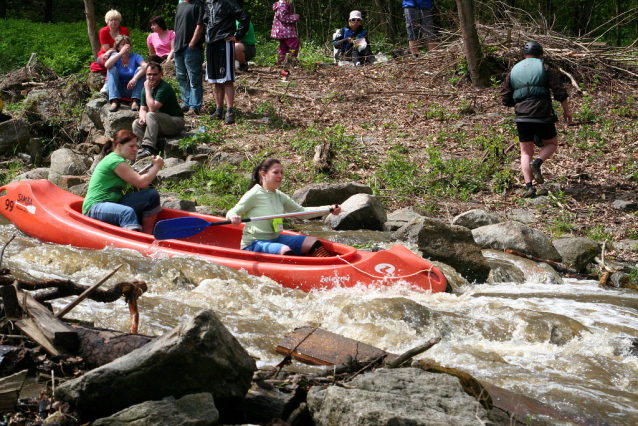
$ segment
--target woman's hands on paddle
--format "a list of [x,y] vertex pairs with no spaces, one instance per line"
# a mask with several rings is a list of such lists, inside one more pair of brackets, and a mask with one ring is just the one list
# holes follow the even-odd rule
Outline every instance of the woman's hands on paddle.
[[233,214],[228,217],[228,220],[230,220],[231,224],[237,226],[241,224],[241,217],[235,214]]

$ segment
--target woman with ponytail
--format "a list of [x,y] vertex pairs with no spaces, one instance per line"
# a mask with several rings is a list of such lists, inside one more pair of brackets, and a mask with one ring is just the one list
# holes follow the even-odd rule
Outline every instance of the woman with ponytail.
[[[233,225],[240,225],[242,216],[249,217],[268,216],[286,213],[332,208],[332,213],[336,215],[340,214],[340,207],[337,205],[307,208],[302,207],[284,193],[278,190],[283,178],[283,167],[278,160],[270,158],[261,162],[253,171],[252,179],[249,190],[227,214],[227,219],[231,221]],[[320,242],[314,237],[299,235],[282,235],[283,219],[274,219],[261,221],[247,222],[243,230],[241,245],[243,250],[272,254],[289,255],[307,255],[319,257],[324,257],[330,255]]]
[[83,214],[95,219],[131,230],[140,231],[151,234],[157,214],[162,210],[158,192],[152,189],[147,189],[123,195],[128,184],[140,189],[146,188],[153,180],[164,164],[164,160],[159,156],[152,156],[151,161],[152,166],[146,174],[139,174],[128,164],[126,160],[134,161],[138,150],[138,140],[134,133],[128,130],[120,130],[104,146],[102,150],[103,158],[95,169],[91,178],[86,198],[83,204]]

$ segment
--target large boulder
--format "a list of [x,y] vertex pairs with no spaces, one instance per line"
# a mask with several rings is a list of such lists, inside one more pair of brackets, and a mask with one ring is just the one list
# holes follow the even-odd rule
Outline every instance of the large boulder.
[[335,230],[353,230],[366,229],[383,231],[385,222],[387,221],[387,216],[383,206],[376,196],[365,194],[358,194],[351,197],[341,204],[341,213],[338,215],[330,215],[325,219],[325,223]]
[[47,123],[51,122],[54,117],[59,114],[60,95],[59,91],[52,89],[36,89],[29,92],[24,102],[25,108],[24,110],[26,115],[31,123],[42,122]]
[[198,161],[187,161],[169,167],[165,167],[157,173],[157,177],[158,181],[162,182],[167,181],[178,181],[189,178],[198,170],[203,166]]
[[29,147],[31,136],[29,122],[23,118],[16,118],[0,123],[0,155],[9,154],[24,151]]
[[341,204],[353,196],[359,194],[365,194],[372,195],[372,190],[368,186],[354,182],[331,184],[311,184],[294,192],[292,198],[298,203],[303,206],[317,206],[337,204]]
[[126,105],[122,105],[117,112],[109,112],[110,104],[106,103],[102,108],[100,113],[106,138],[111,139],[118,130],[132,130],[132,124],[134,120],[138,118],[139,113],[137,112],[131,111],[130,106]]
[[595,240],[583,237],[571,237],[567,238],[560,238],[553,241],[554,246],[562,257],[562,262],[582,272],[587,266],[590,263],[601,253],[601,248]]
[[85,106],[84,115],[82,116],[87,116],[92,122],[97,129],[104,131],[104,124],[102,120],[102,112],[105,106],[108,102],[103,98],[97,98],[88,102]]
[[161,401],[148,401],[141,404],[135,405],[116,413],[109,417],[99,419],[92,423],[92,426],[136,426],[151,425],[174,426],[215,426],[219,418],[219,413],[216,409],[212,395],[208,392],[184,396],[176,401],[172,396]]
[[51,165],[50,170],[61,175],[69,175],[78,176],[83,174],[88,171],[91,166],[91,160],[87,157],[79,154],[68,148],[62,148],[55,151],[51,154]]
[[417,211],[416,211],[414,207],[407,207],[395,211],[387,215],[388,220],[385,225],[388,231],[396,231],[416,218],[424,216]]
[[471,282],[475,281],[481,283],[486,282],[490,269],[481,252],[481,248],[475,242],[469,229],[461,226],[448,225],[439,220],[425,217],[415,219],[407,225],[392,234],[392,239],[412,241],[416,242],[424,258],[440,261],[451,266],[465,278]]
[[492,215],[485,211],[481,209],[474,209],[460,214],[453,218],[451,225],[463,226],[470,229],[474,229],[479,227],[493,224],[500,223],[500,221],[496,216]]
[[308,407],[316,426],[361,426],[424,426],[428,425],[481,426],[489,423],[488,414],[478,401],[465,392],[458,378],[451,375],[433,373],[414,368],[393,369],[378,369],[371,373],[358,376],[350,383],[355,389],[335,386],[324,388],[315,386],[310,389],[307,399]]
[[169,396],[180,398],[186,395],[205,392],[212,394],[218,409],[229,410],[242,400],[249,388],[256,366],[254,361],[212,311],[202,310],[174,329],[144,346],[110,363],[95,369],[78,378],[63,383],[56,391],[56,399],[72,402],[85,421],[107,416],[130,406],[150,400],[160,400]]
[[471,231],[476,242],[483,248],[491,248],[497,250],[503,250],[512,249],[538,258],[561,262],[562,258],[547,236],[543,232],[529,227],[519,222],[504,222],[498,224],[490,225],[477,228]]

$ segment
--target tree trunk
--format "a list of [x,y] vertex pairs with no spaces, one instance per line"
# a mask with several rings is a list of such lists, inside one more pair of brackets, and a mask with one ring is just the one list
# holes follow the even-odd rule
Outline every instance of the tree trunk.
[[621,18],[620,16],[622,12],[622,7],[621,0],[617,0],[616,3],[616,44],[617,46],[621,46],[622,40],[622,35]]
[[101,46],[99,40],[96,24],[94,8],[93,4],[93,0],[84,0],[88,34],[92,50],[93,50],[94,56],[97,56]]
[[7,1],[5,0],[0,0],[0,18],[2,19],[6,18],[6,7]]
[[487,87],[488,80],[482,70],[483,57],[476,27],[473,11],[472,0],[456,0],[459,16],[465,54],[472,83],[475,87]]

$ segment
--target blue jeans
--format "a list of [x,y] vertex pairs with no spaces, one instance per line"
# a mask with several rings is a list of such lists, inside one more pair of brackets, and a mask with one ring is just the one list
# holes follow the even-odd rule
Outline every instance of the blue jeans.
[[113,225],[132,230],[142,230],[141,222],[144,218],[154,216],[162,210],[160,203],[160,198],[158,192],[152,188],[132,193],[123,196],[119,203],[105,202],[99,202],[94,204],[86,214],[87,216]]
[[[119,99],[123,97],[133,99],[141,100],[141,92],[144,87],[145,77],[140,78],[132,90],[127,89],[126,84],[120,82],[119,72],[115,66],[114,66],[107,70],[108,81],[107,79],[108,98],[110,102],[112,99]],[[139,71],[139,67],[135,72]]]
[[199,48],[191,49],[189,46],[174,53],[176,76],[181,92],[182,106],[187,106],[191,109],[200,109],[203,101],[203,73],[202,66],[204,58],[203,50]]
[[272,254],[280,254],[281,248],[285,245],[289,247],[296,255],[301,255],[301,249],[303,242],[307,237],[303,235],[279,235],[277,239],[269,240],[255,241],[242,250]]

